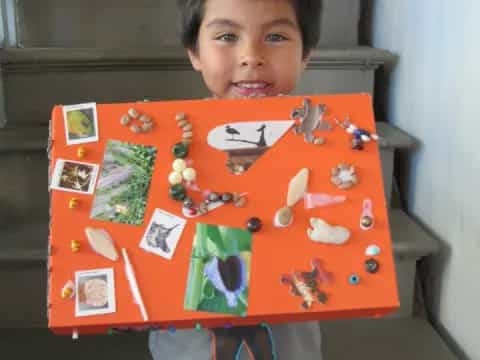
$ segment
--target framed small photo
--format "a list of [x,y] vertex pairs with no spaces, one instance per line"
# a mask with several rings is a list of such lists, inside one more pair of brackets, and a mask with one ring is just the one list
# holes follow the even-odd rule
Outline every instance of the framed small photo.
[[75,316],[79,317],[84,316],[102,315],[103,314],[114,313],[116,310],[115,293],[114,278],[113,268],[107,269],[100,269],[85,271],[79,271],[75,273]]
[[68,145],[71,145],[98,141],[98,127],[96,103],[87,103],[83,104],[63,106],[64,123],[66,134],[66,141]]
[[97,176],[99,171],[99,165],[95,164],[61,159],[57,159],[54,170],[51,183],[51,189],[55,189],[65,191],[86,194],[93,194]]
[[185,219],[169,213],[160,209],[155,209],[155,211],[139,246],[146,251],[156,254],[167,259],[171,259],[173,255],[186,223]]

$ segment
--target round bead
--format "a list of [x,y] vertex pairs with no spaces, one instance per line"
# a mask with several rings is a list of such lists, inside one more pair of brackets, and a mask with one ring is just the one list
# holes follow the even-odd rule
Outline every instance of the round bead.
[[180,184],[176,184],[172,186],[171,186],[169,190],[169,194],[171,198],[178,201],[182,201],[185,199],[186,195],[184,186]]
[[183,207],[188,208],[192,208],[194,204],[192,199],[190,197],[186,197],[183,201]]
[[349,277],[349,283],[352,285],[358,285],[360,281],[360,280],[359,276],[355,274],[351,274]]
[[362,228],[367,229],[369,229],[373,224],[373,219],[369,216],[366,215],[361,218],[361,224]]
[[87,152],[85,148],[81,146],[77,150],[77,157],[80,158],[84,158]]
[[379,268],[379,263],[374,259],[369,259],[365,261],[365,270],[369,273],[374,273],[378,272]]
[[168,180],[171,185],[179,184],[183,181],[182,174],[179,172],[174,171],[170,173],[168,177]]
[[257,232],[261,229],[262,225],[262,223],[260,219],[256,217],[251,217],[247,222],[247,229],[251,232]]
[[173,154],[176,158],[185,158],[188,154],[188,146],[182,143],[176,143],[173,148],[172,150]]
[[207,198],[209,202],[216,202],[220,200],[220,196],[219,194],[215,192],[212,192],[208,194]]
[[183,178],[187,181],[194,181],[196,178],[196,173],[195,169],[191,168],[187,168],[182,171]]
[[180,158],[173,161],[172,166],[173,170],[177,172],[182,172],[186,167],[186,162],[184,159],[180,159]]
[[226,192],[221,195],[221,198],[223,202],[228,203],[232,201],[233,201],[233,194],[228,192]]

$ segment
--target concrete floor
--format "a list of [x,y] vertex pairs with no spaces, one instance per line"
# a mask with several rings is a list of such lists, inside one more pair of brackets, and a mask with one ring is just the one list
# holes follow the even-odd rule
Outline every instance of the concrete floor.
[[[345,360],[349,359],[362,360],[457,360],[430,325],[424,319],[384,319],[379,320],[335,321],[322,323],[324,354],[323,360]],[[125,360],[129,359],[142,360],[152,360],[147,349],[147,333],[135,333],[106,336],[82,336],[75,342],[69,337],[59,337],[52,334],[46,329],[1,329],[0,334],[0,359],[8,360],[12,359],[19,360],[27,359],[72,360],[81,359],[94,360],[98,359],[107,360]]]

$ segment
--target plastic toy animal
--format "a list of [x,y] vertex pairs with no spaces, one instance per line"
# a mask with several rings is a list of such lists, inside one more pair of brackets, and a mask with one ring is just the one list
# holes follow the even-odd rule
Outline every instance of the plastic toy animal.
[[327,300],[327,295],[319,289],[319,283],[331,283],[333,280],[333,274],[324,270],[319,259],[314,259],[312,262],[313,270],[309,272],[295,272],[292,274],[285,274],[281,277],[281,281],[283,284],[291,286],[291,292],[293,295],[302,297],[303,301],[301,305],[303,309],[307,310],[316,302],[324,304]]
[[330,129],[330,124],[323,121],[323,116],[326,110],[326,106],[322,104],[312,106],[311,100],[307,98],[308,99],[304,99],[302,108],[296,108],[292,111],[291,116],[292,119],[296,119],[300,118],[300,124],[294,125],[293,129],[297,135],[303,133],[305,141],[309,143],[313,143],[316,137],[313,135],[313,131],[318,130],[325,130]]

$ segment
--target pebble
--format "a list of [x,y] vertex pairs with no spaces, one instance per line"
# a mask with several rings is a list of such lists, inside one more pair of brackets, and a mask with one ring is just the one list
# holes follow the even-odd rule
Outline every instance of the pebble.
[[132,125],[131,124],[130,129],[132,132],[137,134],[141,132],[142,131],[141,127],[140,127],[136,125]]
[[186,114],[184,113],[177,113],[176,116],[176,121],[178,121],[185,120],[186,118]]
[[138,111],[136,109],[132,108],[131,107],[128,111],[128,115],[132,118],[137,118],[139,115]]
[[212,192],[208,194],[207,199],[211,202],[216,202],[220,200],[220,196],[219,194],[215,192]]
[[152,121],[150,117],[149,116],[144,114],[145,115],[141,115],[139,118],[140,121],[143,122],[150,122]]
[[189,139],[193,137],[193,132],[191,131],[187,131],[183,133],[182,136],[183,139]]
[[130,122],[130,117],[127,115],[123,115],[120,120],[121,125],[125,126],[129,124]]

